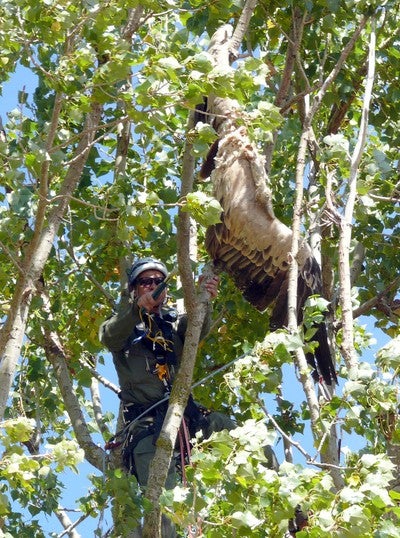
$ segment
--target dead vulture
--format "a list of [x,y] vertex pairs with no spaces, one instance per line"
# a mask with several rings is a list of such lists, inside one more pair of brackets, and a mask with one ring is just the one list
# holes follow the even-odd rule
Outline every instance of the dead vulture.
[[[237,101],[210,95],[208,99],[208,113],[218,134],[219,140],[213,145],[201,175],[209,175],[211,161],[215,167],[211,175],[215,195],[223,209],[222,222],[208,228],[206,235],[206,248],[213,261],[217,272],[226,272],[231,276],[246,300],[261,311],[272,305],[271,329],[287,326],[288,313],[287,304],[289,257],[292,245],[292,231],[274,215],[264,163],[256,147],[248,137],[246,127],[238,119],[242,115]],[[321,272],[308,244],[303,240],[298,252],[298,323],[302,323],[304,302],[310,295],[321,294]],[[327,338],[326,325],[318,325],[314,339],[319,342],[314,355],[308,354],[307,359],[314,371],[313,376],[316,381],[321,377],[329,385],[337,379]],[[209,51],[218,65],[229,63],[229,27],[224,27],[214,34]]]
[[[206,248],[214,263],[215,271],[229,273],[246,300],[259,310],[264,311],[268,306],[273,305],[270,321],[271,329],[287,326],[288,257],[291,250],[292,231],[274,215],[270,193],[265,182],[265,174],[262,161],[253,145],[248,138],[244,127],[235,128],[232,124],[231,129],[220,139],[215,160],[216,167],[212,174],[214,194],[223,208],[222,222],[208,228],[206,235]],[[299,269],[297,290],[298,296],[298,323],[302,322],[302,312],[306,299],[311,295],[321,293],[321,275],[319,266],[307,243],[303,241],[297,257]],[[328,385],[337,380],[328,343],[325,324],[320,324],[314,337],[319,343],[314,356],[310,354],[306,357],[314,372],[314,378],[318,381],[320,374]]]

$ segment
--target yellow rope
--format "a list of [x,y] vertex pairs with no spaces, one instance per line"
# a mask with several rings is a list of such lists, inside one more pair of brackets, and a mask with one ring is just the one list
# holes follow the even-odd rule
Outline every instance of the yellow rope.
[[[167,340],[163,335],[161,330],[157,331],[153,337],[151,334],[152,330],[153,320],[151,316],[147,314],[147,321],[148,331],[145,337],[154,343],[159,345],[166,351],[172,352],[173,348],[173,343],[171,340]],[[156,363],[155,372],[156,372],[160,380],[164,382],[170,379],[170,375],[169,368],[167,364],[160,364]],[[144,322],[142,309],[141,308],[139,314],[142,322],[146,327],[146,323]]]
[[[146,336],[149,340],[156,344],[160,344],[165,351],[172,351],[173,341],[165,339],[160,329],[157,331],[153,337],[151,334],[152,330],[153,320],[151,316],[147,314],[148,322],[148,332]],[[140,309],[140,318],[142,322],[145,326],[146,324],[144,321],[142,313],[142,309]]]

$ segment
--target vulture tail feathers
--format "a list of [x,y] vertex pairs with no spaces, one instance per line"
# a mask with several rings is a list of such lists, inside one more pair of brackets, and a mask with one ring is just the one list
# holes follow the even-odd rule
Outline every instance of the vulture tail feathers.
[[215,162],[215,158],[218,152],[219,144],[219,139],[216,139],[211,146],[203,163],[200,170],[199,174],[200,178],[205,179],[209,177],[216,166]]
[[[306,353],[307,362],[313,370],[312,375],[315,382],[319,381],[321,376],[326,385],[337,384],[338,382],[332,358],[331,350],[328,342],[327,331],[325,323],[321,323],[317,327],[316,331],[311,340],[319,343],[313,353]],[[282,286],[274,301],[274,306],[271,314],[270,323],[270,329],[275,330],[279,328],[287,326],[287,281]],[[302,307],[308,297],[314,293],[319,293],[316,291],[312,292],[308,287],[307,289],[299,274],[298,285],[298,303],[299,307],[298,314],[298,322],[301,323],[303,318],[303,312]]]
[[[222,223],[208,227],[206,235],[206,248],[213,260],[215,272],[225,272],[232,278],[237,288],[252,306],[261,311],[272,305],[272,310],[270,318],[270,329],[274,330],[287,326],[288,320],[287,301],[288,279],[288,271],[284,269],[276,270],[269,274],[269,263],[256,265],[251,254],[248,258],[244,253],[244,249],[240,250],[240,243],[233,245],[229,238],[229,231]],[[318,342],[315,352],[306,354],[307,362],[313,370],[312,376],[316,383],[322,378],[327,385],[337,384],[337,378],[328,341],[325,323],[321,323],[317,328],[312,340]],[[309,296],[320,292],[320,270],[318,264],[314,258],[308,262],[308,271],[298,273],[298,310],[297,314],[298,323],[302,323],[304,303]]]
[[[277,298],[280,295],[286,276],[284,272],[281,271],[273,276],[264,276],[263,281],[252,281],[248,288],[246,290],[247,294],[243,294],[245,299],[249,301],[252,305],[260,311],[264,311],[269,305],[276,304]],[[284,325],[280,323],[276,326],[280,327]]]
[[311,340],[318,342],[319,346],[315,349],[314,354],[307,354],[307,361],[314,370],[312,375],[315,381],[319,381],[321,376],[327,385],[331,385],[333,381],[336,385],[338,381],[334,365],[332,359],[331,351],[329,346],[326,327],[325,323],[320,323],[318,327],[317,331]]

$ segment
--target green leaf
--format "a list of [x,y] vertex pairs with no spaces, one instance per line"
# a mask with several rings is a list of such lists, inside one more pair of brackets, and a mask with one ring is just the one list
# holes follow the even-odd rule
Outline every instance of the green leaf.
[[324,137],[323,142],[328,146],[329,150],[328,152],[329,158],[337,157],[341,158],[348,159],[349,155],[349,142],[343,134],[333,134]]
[[390,340],[388,344],[387,344],[378,351],[376,358],[376,364],[384,371],[388,371],[391,369],[395,370],[396,372],[400,372],[400,336],[396,336],[396,337]]
[[237,511],[232,514],[231,518],[232,522],[234,528],[247,527],[253,529],[257,527],[263,523],[263,520],[256,517],[249,511],[242,512]]
[[169,57],[164,57],[159,59],[158,62],[159,65],[165,68],[176,70],[180,70],[184,68],[183,67],[182,65],[176,58],[172,56],[167,56]]
[[24,417],[20,417],[17,419],[8,420],[2,423],[2,426],[5,430],[8,442],[14,443],[17,442],[24,442],[29,440],[31,436],[34,431],[36,425],[34,420]]
[[341,516],[342,520],[347,523],[351,523],[354,536],[363,536],[370,529],[370,525],[369,520],[367,516],[364,512],[363,507],[357,504],[353,504],[342,511]]
[[222,210],[221,206],[216,199],[200,191],[188,193],[186,200],[186,204],[182,207],[182,211],[188,211],[198,223],[207,226],[220,222]]
[[196,71],[203,73],[209,73],[213,68],[213,60],[211,56],[207,51],[203,51],[189,58],[185,63],[186,67],[191,70]]
[[67,467],[71,468],[72,470],[76,471],[76,466],[83,461],[84,457],[84,453],[82,449],[77,445],[76,441],[70,440],[65,439],[56,444],[49,444],[48,446],[51,450],[52,457],[56,463],[56,471],[63,471]]
[[5,516],[9,513],[10,509],[10,504],[8,500],[8,498],[5,494],[0,492],[0,516],[4,517]]

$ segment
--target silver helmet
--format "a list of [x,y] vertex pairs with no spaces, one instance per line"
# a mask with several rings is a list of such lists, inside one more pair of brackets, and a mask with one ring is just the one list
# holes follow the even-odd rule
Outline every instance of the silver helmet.
[[164,263],[154,258],[150,257],[146,257],[138,260],[134,262],[132,266],[127,272],[129,285],[132,286],[134,285],[136,280],[141,273],[148,270],[156,270],[162,273],[166,279],[168,275],[168,271]]

